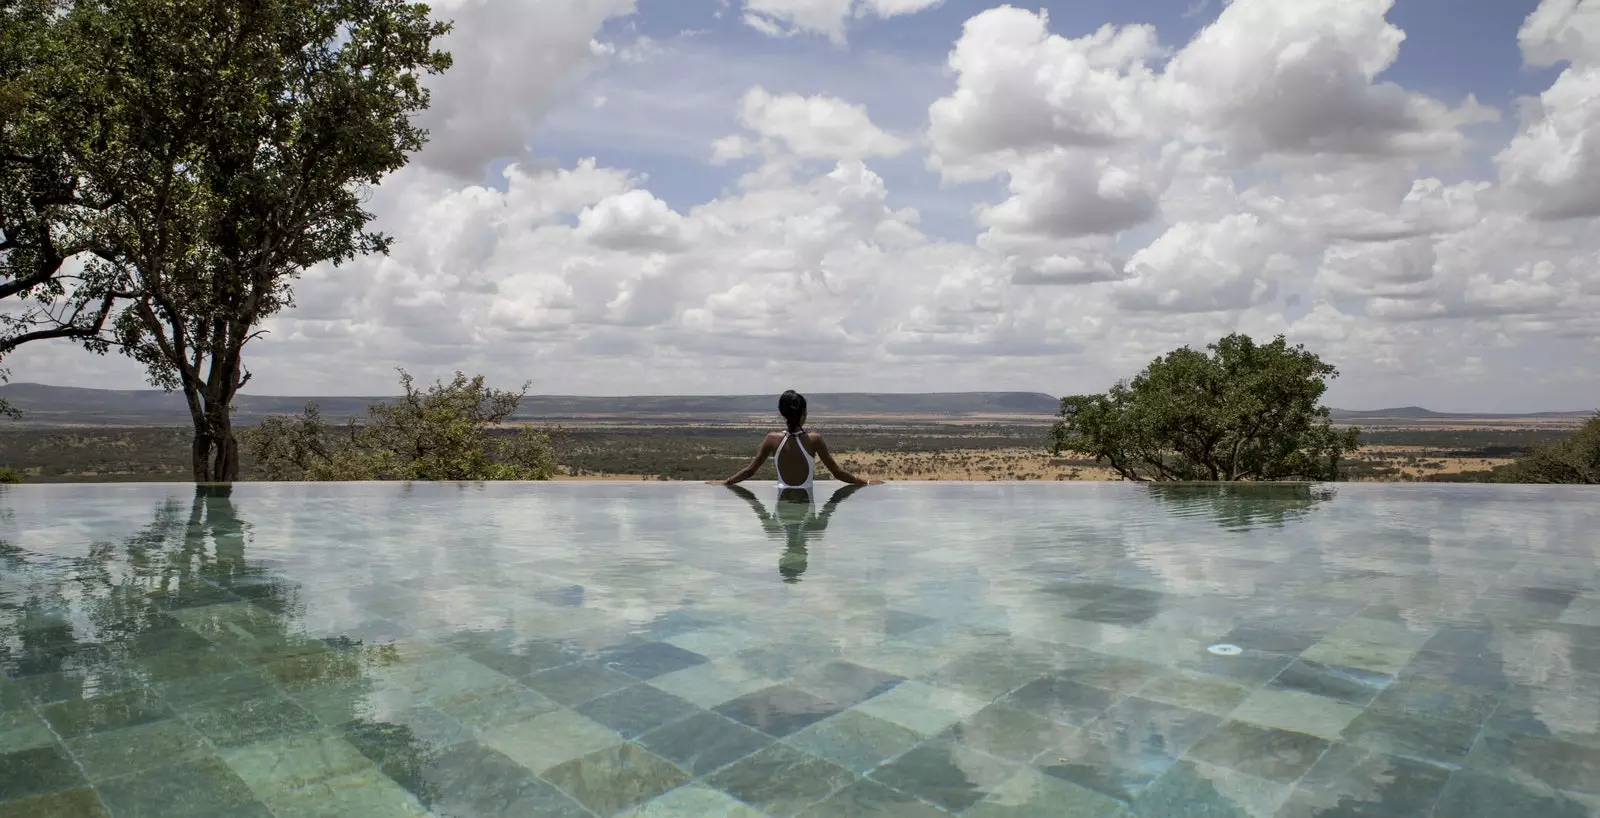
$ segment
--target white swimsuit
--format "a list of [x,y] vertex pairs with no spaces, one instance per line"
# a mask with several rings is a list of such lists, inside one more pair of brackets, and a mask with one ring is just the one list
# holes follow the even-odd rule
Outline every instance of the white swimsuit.
[[806,460],[808,470],[806,479],[802,484],[792,485],[786,483],[782,475],[782,470],[778,469],[777,487],[781,490],[786,489],[800,489],[810,492],[813,487],[815,469],[813,456],[805,447],[798,436],[785,431],[783,440],[773,456],[774,464],[776,468],[778,455],[783,451],[783,447],[792,439]]

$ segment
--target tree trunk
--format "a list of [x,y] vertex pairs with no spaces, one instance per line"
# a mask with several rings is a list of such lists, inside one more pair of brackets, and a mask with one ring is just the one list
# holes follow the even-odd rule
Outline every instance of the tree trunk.
[[222,400],[212,402],[201,392],[198,400],[201,410],[194,419],[194,437],[192,447],[192,466],[195,483],[199,485],[229,486],[239,478],[239,447],[231,425],[231,393]]

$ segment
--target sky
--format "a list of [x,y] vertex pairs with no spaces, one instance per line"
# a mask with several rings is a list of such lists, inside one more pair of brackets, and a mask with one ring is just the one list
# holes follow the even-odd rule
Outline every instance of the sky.
[[[254,394],[367,395],[395,392],[399,366],[428,381],[458,369],[539,394],[756,394],[772,392],[1028,390],[1059,395],[1101,391],[1164,352],[1236,332],[1304,344],[1341,370],[1326,400],[1345,409],[1419,405],[1440,410],[1501,412],[1600,408],[1600,0],[1071,0],[1010,6],[964,0],[438,0],[432,13],[456,25],[444,43],[456,66],[431,82],[430,144],[370,194],[375,226],[397,239],[389,255],[305,271],[292,308],[269,321],[246,355]],[[60,344],[28,346],[7,359],[12,381],[140,389],[141,367]]]

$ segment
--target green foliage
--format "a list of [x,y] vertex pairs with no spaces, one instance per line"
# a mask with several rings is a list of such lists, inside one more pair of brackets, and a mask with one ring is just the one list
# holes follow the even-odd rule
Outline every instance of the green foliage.
[[1495,482],[1545,484],[1600,484],[1600,412],[1569,438],[1558,442],[1534,446],[1528,455],[1509,465],[1496,470],[1494,476]]
[[22,474],[14,469],[0,467],[0,484],[19,484],[23,482]]
[[81,277],[67,268],[66,260],[88,249],[92,235],[88,227],[93,215],[114,204],[86,185],[80,173],[70,163],[57,114],[85,83],[63,83],[61,72],[55,70],[67,57],[60,22],[66,0],[0,0],[0,301],[9,307],[0,311],[0,359],[24,343],[52,338],[92,338],[103,328],[112,306],[105,297],[66,299]]
[[1051,434],[1054,453],[1075,452],[1110,465],[1127,480],[1142,481],[1337,480],[1342,457],[1359,447],[1358,430],[1335,430],[1320,399],[1337,370],[1301,346],[1289,347],[1281,336],[1268,345],[1257,345],[1247,336],[1234,333],[1209,346],[1210,354],[1184,347],[1157,359],[1130,382],[1120,382],[1105,394],[1066,396]]
[[528,386],[515,393],[487,388],[482,375],[469,379],[459,371],[450,383],[437,382],[424,392],[403,369],[400,376],[405,395],[393,404],[372,404],[364,421],[351,420],[342,428],[330,428],[314,403],[296,417],[272,417],[240,434],[244,451],[261,479],[296,481],[418,480],[434,481],[545,480],[556,474],[557,466],[549,434],[525,425],[513,435],[497,435],[494,431],[514,414]]
[[431,46],[450,27],[430,20],[425,4],[393,0],[76,0],[54,26],[60,48],[42,83],[55,90],[48,124],[57,131],[68,166],[112,206],[95,213],[88,250],[97,258],[74,293],[82,310],[113,296],[121,306],[106,340],[145,366],[154,385],[184,391],[194,424],[193,469],[196,482],[231,482],[238,474],[237,446],[228,414],[233,397],[251,378],[241,356],[263,320],[292,305],[292,283],[306,267],[388,250],[389,238],[366,229],[373,216],[363,208],[369,189],[421,147],[426,136],[411,120],[429,104],[421,77],[447,69],[450,57]]

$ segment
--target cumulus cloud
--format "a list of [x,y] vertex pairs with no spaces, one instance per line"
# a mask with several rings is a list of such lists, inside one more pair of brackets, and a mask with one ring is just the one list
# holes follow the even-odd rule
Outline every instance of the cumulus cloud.
[[1510,144],[1496,158],[1502,183],[1522,200],[1523,205],[1537,218],[1555,220],[1600,216],[1600,116],[1600,0],[1544,0],[1527,20],[1517,35],[1526,63],[1539,67],[1568,63],[1551,87],[1535,98],[1522,100],[1521,128]]
[[750,89],[742,100],[741,121],[760,141],[754,141],[742,135],[733,135],[717,141],[713,147],[713,162],[720,162],[744,157],[760,151],[780,148],[800,158],[837,160],[895,156],[909,149],[909,143],[882,130],[870,120],[865,106],[824,95],[773,94],[758,86]]
[[[466,74],[491,77],[514,105],[485,105],[475,83],[437,90],[434,152],[376,188],[370,207],[397,241],[391,255],[306,271],[294,309],[273,320],[251,354],[259,388],[277,393],[388,390],[396,364],[429,376],[460,367],[555,393],[738,392],[783,389],[1029,388],[1064,393],[1101,389],[1165,351],[1237,330],[1307,342],[1343,370],[1338,403],[1427,402],[1469,408],[1583,406],[1600,372],[1600,229],[1596,229],[1594,0],[1546,0],[1517,33],[1528,64],[1562,67],[1550,88],[1522,105],[1522,122],[1509,142],[1475,145],[1466,126],[1488,115],[1469,100],[1442,101],[1380,79],[1406,45],[1383,0],[1233,1],[1191,41],[1164,44],[1150,26],[1105,26],[1072,37],[1053,32],[1049,16],[1010,7],[973,14],[949,48],[944,86],[919,89],[930,104],[921,138],[879,127],[882,94],[812,80],[802,95],[769,72],[733,89],[695,90],[695,110],[722,99],[721,122],[675,146],[670,163],[629,146],[561,164],[522,155],[543,109],[585,104],[602,90],[611,102],[586,117],[617,117],[615,129],[639,132],[638,92],[620,84],[642,58],[668,72],[689,46],[599,46],[603,21],[633,11],[631,2],[600,0],[538,34],[562,46],[535,57],[496,39],[523,24],[487,0],[450,5],[482,33]],[[729,5],[775,30],[843,37],[858,18],[910,13],[931,3],[766,1]],[[7,359],[18,379],[72,371],[104,384],[112,358],[64,363],[52,346]],[[1519,362],[1566,360],[1563,379],[1529,379]],[[490,184],[480,178],[495,156],[516,159]],[[925,148],[926,179],[907,155]],[[604,63],[608,71],[582,86],[587,68]]]
[[453,55],[454,65],[447,73],[427,79],[433,102],[420,121],[431,133],[430,142],[417,161],[474,182],[481,177],[485,166],[494,160],[523,155],[534,130],[563,90],[571,89],[587,70],[614,50],[594,40],[606,20],[635,12],[635,0],[558,0],[531,4],[513,0],[443,0],[432,5],[435,17],[452,21],[455,29],[440,44]]
[[1161,54],[1153,26],[1134,26],[1118,29],[1109,25],[1081,39],[1068,39],[1048,32],[1048,16],[1007,6],[983,12],[968,21],[947,63],[958,79],[955,90],[929,107],[930,163],[949,177],[963,180],[996,175],[1026,152],[1068,146],[1104,147],[1145,137],[1149,123],[1147,89],[1156,80],[1145,62]]
[[1469,98],[1457,108],[1376,78],[1396,62],[1405,34],[1385,18],[1394,0],[1306,0],[1292,4],[1265,0],[1236,0],[1174,57],[1164,73],[1162,91],[1175,112],[1191,123],[1183,127],[1193,139],[1216,139],[1245,158],[1271,154],[1323,154],[1367,156],[1456,155],[1468,145],[1461,127],[1493,119],[1498,115]]

